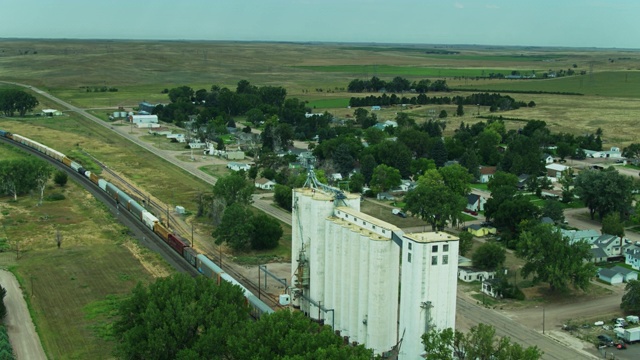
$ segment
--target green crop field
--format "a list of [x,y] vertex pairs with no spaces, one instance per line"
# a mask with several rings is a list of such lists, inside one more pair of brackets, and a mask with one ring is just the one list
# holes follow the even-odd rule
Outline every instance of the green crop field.
[[346,108],[349,104],[349,99],[345,97],[341,98],[328,98],[309,100],[307,106],[313,109],[325,109],[342,108]]
[[495,84],[488,84],[464,86],[466,88],[472,88],[476,87],[480,90],[496,91],[494,90],[507,91],[511,90],[520,91],[570,92],[588,95],[625,98],[640,98],[640,71],[621,71],[617,72],[601,72],[592,74],[571,76],[553,79],[521,80],[501,81]]

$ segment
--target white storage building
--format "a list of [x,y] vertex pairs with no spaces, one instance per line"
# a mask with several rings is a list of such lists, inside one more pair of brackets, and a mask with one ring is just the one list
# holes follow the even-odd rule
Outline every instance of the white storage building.
[[129,121],[135,124],[144,123],[153,123],[157,124],[158,123],[158,119],[157,115],[129,115],[128,117]]

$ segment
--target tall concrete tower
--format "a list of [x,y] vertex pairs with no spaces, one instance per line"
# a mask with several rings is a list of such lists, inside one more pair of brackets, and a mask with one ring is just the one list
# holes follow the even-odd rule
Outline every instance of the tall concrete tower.
[[432,326],[443,328],[455,326],[458,238],[446,233],[429,233],[407,234],[395,226],[360,212],[360,196],[343,192],[317,182],[311,172],[309,187],[293,190],[292,233],[292,285],[293,305],[315,320],[330,326],[351,342],[362,344],[380,354],[395,350],[400,359],[417,359],[424,352],[420,337]]

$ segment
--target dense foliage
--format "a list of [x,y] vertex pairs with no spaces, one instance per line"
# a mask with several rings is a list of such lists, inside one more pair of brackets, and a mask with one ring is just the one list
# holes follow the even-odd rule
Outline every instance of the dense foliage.
[[607,215],[614,212],[619,214],[622,219],[631,207],[633,196],[634,185],[633,180],[630,176],[621,175],[612,166],[602,171],[596,170],[589,170],[580,172],[574,182],[576,194],[582,199],[588,208],[592,219],[597,214],[601,220]]
[[474,252],[472,258],[473,266],[483,270],[494,271],[502,267],[506,259],[506,250],[501,246],[493,242],[486,242],[477,248]]
[[378,96],[372,95],[360,98],[356,97],[350,97],[349,105],[353,107],[372,106],[387,106],[403,104],[420,105],[427,105],[431,104],[446,105],[454,104],[463,105],[479,105],[489,107],[492,112],[500,110],[503,111],[516,109],[529,106],[526,102],[517,101],[509,96],[495,93],[477,93],[465,97],[459,96],[447,97],[449,96],[435,96],[431,97],[421,94],[412,97],[400,96],[394,94],[388,95],[384,93]]
[[28,157],[19,159],[0,161],[0,192],[13,196],[17,200],[17,195],[25,194],[36,189],[40,191],[40,202],[42,201],[44,189],[47,181],[50,177],[53,168],[45,161],[35,158]]
[[12,346],[9,339],[5,325],[0,325],[0,360],[11,360],[15,359]]
[[26,112],[31,111],[39,104],[38,100],[32,95],[24,91],[16,89],[6,89],[4,90],[0,90],[0,111],[6,116],[13,117],[16,112],[22,117],[25,116]]
[[625,287],[625,293],[622,298],[620,306],[623,311],[627,313],[636,313],[640,312],[640,281],[636,280],[630,280]]
[[552,291],[562,291],[567,290],[570,284],[584,290],[589,286],[589,282],[595,275],[595,266],[589,261],[592,256],[589,243],[583,242],[571,243],[569,237],[563,237],[561,231],[546,224],[538,224],[521,233],[516,254],[526,262],[521,271],[524,277],[534,274],[533,283],[548,282]]
[[480,323],[476,326],[472,327],[469,332],[465,334],[459,331],[455,331],[450,328],[442,330],[438,330],[433,327],[426,333],[422,337],[426,353],[426,359],[431,360],[449,360],[504,359],[537,360],[541,358],[544,353],[536,347],[523,348],[520,344],[512,342],[509,337],[498,338],[492,326]]
[[450,91],[445,79],[432,81],[428,79],[419,80],[412,83],[408,80],[399,76],[395,77],[389,82],[382,80],[375,76],[374,76],[369,80],[355,79],[350,82],[347,88],[348,91],[357,93],[364,92],[378,92],[382,90],[389,92],[403,92],[412,90],[419,93],[425,93],[431,91],[436,92],[440,91],[441,92]]
[[335,335],[329,327],[324,327],[312,322],[300,313],[292,313],[286,310],[263,316],[259,321],[252,321],[241,289],[224,281],[219,285],[210,279],[203,277],[192,278],[183,274],[177,274],[167,278],[159,279],[149,286],[137,285],[130,297],[120,303],[117,312],[118,316],[113,328],[117,341],[116,356],[122,359],[239,359],[370,359],[373,354],[362,346],[344,346],[341,338]]

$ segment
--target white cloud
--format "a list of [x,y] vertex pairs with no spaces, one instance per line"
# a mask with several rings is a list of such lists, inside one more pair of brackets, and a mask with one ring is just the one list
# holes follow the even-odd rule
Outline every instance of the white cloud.
[[454,6],[459,9],[460,9],[464,8],[464,5],[460,3],[456,2],[455,4],[454,2]]

